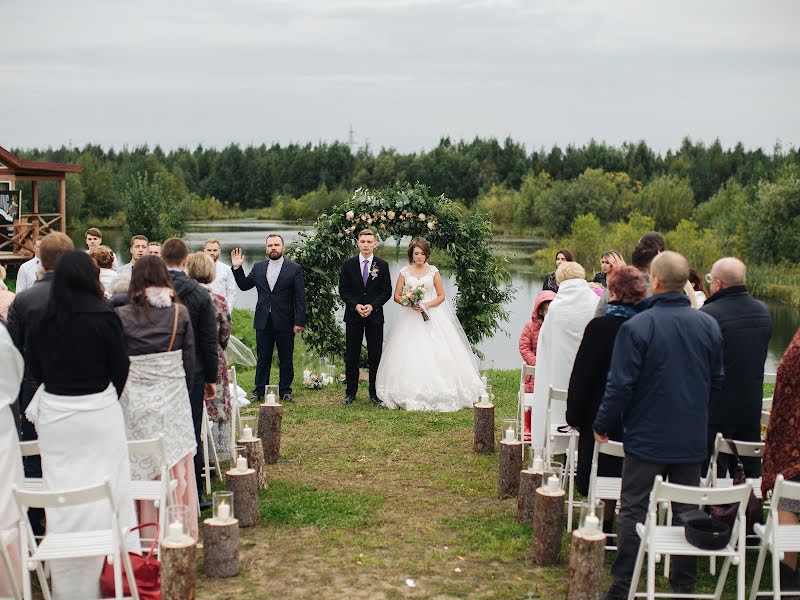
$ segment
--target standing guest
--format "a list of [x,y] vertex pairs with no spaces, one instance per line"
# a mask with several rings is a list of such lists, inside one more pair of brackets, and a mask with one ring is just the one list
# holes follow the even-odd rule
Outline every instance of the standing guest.
[[[84,251],[69,251],[59,259],[52,282],[52,290],[45,309],[37,312],[31,324],[25,359],[35,379],[44,383],[26,410],[26,417],[36,425],[42,459],[42,476],[45,490],[73,489],[110,481],[115,494],[122,528],[136,526],[135,512],[129,492],[130,470],[124,417],[118,400],[128,376],[128,359],[121,325],[118,317],[104,299],[95,264]],[[80,558],[50,562],[53,594],[54,599],[98,598],[102,558]],[[111,507],[107,503],[99,502],[86,507],[46,508],[47,533],[60,534],[97,530],[108,527]],[[128,537],[129,548],[139,548],[138,534]]]
[[45,236],[39,236],[34,242],[34,257],[22,264],[18,270],[16,282],[16,294],[31,287],[37,280],[37,276],[40,269],[41,263],[39,256],[41,244]]
[[[594,318],[586,327],[574,364],[568,390],[566,422],[581,432],[578,442],[578,464],[576,487],[581,494],[588,496],[590,475],[593,456],[594,438],[591,434],[592,426],[605,390],[607,376],[610,367],[615,338],[620,327],[637,313],[634,306],[645,299],[647,288],[643,274],[633,266],[619,266],[609,273],[607,282],[611,300],[607,305],[603,316]],[[622,460],[615,457],[599,455],[598,476],[620,477],[622,473]],[[609,438],[616,441],[622,441],[622,424],[621,419],[610,426]],[[604,513],[604,531],[609,532],[615,508],[610,505]]]
[[154,256],[161,257],[161,244],[157,241],[151,241],[148,243],[147,254],[149,256]]
[[13,302],[15,295],[14,293],[9,291],[4,281],[6,274],[6,270],[4,266],[0,265],[0,317],[4,320],[8,318],[8,311],[12,302]]
[[[546,274],[544,280],[542,289],[551,291],[557,294],[558,290],[558,285],[555,271]],[[574,256],[570,250],[561,248],[557,252],[555,258],[556,269],[564,262],[574,262]]]
[[[683,289],[688,279],[689,267],[683,255],[667,251],[660,254],[652,261],[650,272],[653,296],[641,303],[643,311],[622,324],[617,333],[603,398],[593,425],[595,440],[605,443],[621,419],[624,427],[623,440],[625,449],[618,526],[618,552],[612,567],[612,583],[605,599],[627,598],[639,546],[636,524],[644,522],[655,476],[662,475],[673,483],[691,486],[699,486],[701,465],[705,459],[709,400],[712,390],[721,388],[723,380],[723,339],[717,322],[707,314],[692,309]],[[677,593],[691,593],[695,585],[696,557],[674,557],[670,575],[672,590]],[[692,506],[672,504],[678,518]]]
[[[701,310],[715,319],[719,325],[723,336],[725,378],[721,390],[712,393],[709,412],[708,447],[709,456],[713,450],[716,433],[721,432],[725,438],[757,442],[761,440],[761,414],[763,391],[764,367],[772,330],[772,320],[766,305],[749,295],[745,285],[746,269],[745,264],[737,258],[727,257],[715,262],[708,276],[712,294],[706,301]],[[758,458],[744,457],[742,461],[747,477],[757,478],[760,474],[761,462]],[[718,461],[718,473],[723,478],[728,471],[733,476],[736,465],[724,454],[720,454]]]
[[213,261],[215,265],[215,275],[211,290],[225,299],[230,313],[234,308],[237,291],[237,285],[231,267],[219,260],[221,249],[219,241],[215,239],[210,239],[205,242],[204,251]]
[[[550,386],[563,390],[567,389],[575,358],[587,324],[593,317],[598,300],[597,296],[588,286],[584,269],[580,264],[573,262],[563,262],[556,271],[556,282],[559,287],[559,292],[550,304],[547,316],[541,328],[538,341],[536,372],[532,404],[532,445],[545,447],[545,424]],[[562,424],[566,422],[565,409],[554,408],[552,412],[552,424]]]
[[95,261],[100,269],[99,277],[106,298],[111,298],[112,294],[111,288],[113,281],[118,277],[117,273],[113,270],[114,256],[114,252],[107,246],[101,245],[90,250],[89,254]]
[[131,239],[130,246],[131,262],[128,263],[121,266],[117,269],[118,274],[130,274],[137,261],[147,254],[148,244],[148,239],[142,235],[134,235]]
[[[203,456],[201,442],[202,410],[205,397],[215,397],[218,365],[216,315],[209,293],[185,273],[189,251],[185,242],[177,238],[170,238],[164,242],[162,249],[162,257],[169,271],[174,289],[179,299],[189,311],[195,345],[195,366],[189,392],[197,451],[195,455],[195,472],[198,494],[202,497]],[[201,502],[201,507],[205,506],[207,502]]]
[[708,295],[708,292],[705,286],[703,279],[695,268],[690,268],[689,280],[696,298],[698,308],[702,307],[707,299]]
[[[538,340],[541,327],[549,308],[550,303],[555,299],[556,294],[549,290],[543,290],[536,297],[531,318],[524,326],[519,340],[519,351],[525,365],[536,366]],[[526,404],[524,412],[524,439],[529,441],[531,432],[531,407]],[[534,376],[530,375],[525,378],[524,389],[525,394],[532,394],[534,387]]]
[[[776,476],[781,473],[786,480],[800,482],[800,452],[797,447],[800,436],[800,332],[798,330],[778,365],[772,406],[766,436],[761,487],[765,499],[768,492],[774,488]],[[781,590],[798,590],[797,559],[797,552],[786,552],[780,563],[780,582]],[[798,525],[798,516],[800,512],[800,502],[786,498],[778,505],[778,518],[781,525]]]
[[90,252],[101,245],[103,237],[101,231],[97,228],[93,227],[88,229],[85,233],[85,243],[87,248],[87,252]]
[[[197,450],[188,390],[193,380],[195,357],[194,338],[189,313],[186,307],[178,303],[170,276],[163,261],[158,257],[146,256],[139,260],[130,283],[128,304],[115,310],[122,324],[130,365],[127,384],[120,400],[125,416],[128,440],[154,439],[164,435],[170,478],[178,482],[173,501],[188,507],[190,513],[189,522],[193,537],[197,538],[197,511],[198,501],[193,457]],[[149,480],[159,478],[158,466],[148,460],[132,459],[132,473],[135,480]],[[150,502],[140,504],[140,521],[158,521]]]
[[620,253],[612,250],[604,253],[601,257],[601,272],[595,274],[593,282],[598,283],[604,287],[607,287],[607,276],[616,269],[626,265],[624,260]]
[[299,264],[285,259],[283,255],[285,247],[283,237],[277,234],[269,234],[266,240],[266,251],[268,259],[254,264],[249,274],[245,276],[242,268],[243,256],[241,249],[235,248],[231,253],[232,269],[238,288],[244,291],[257,287],[258,298],[254,319],[258,358],[253,395],[253,400],[260,403],[264,400],[265,388],[269,383],[273,349],[277,346],[279,362],[279,393],[283,402],[290,403],[294,401],[291,387],[294,376],[293,356],[295,335],[303,330],[305,325],[305,298],[303,273]]
[[189,256],[187,263],[187,275],[209,290],[215,310],[217,329],[217,351],[219,364],[217,373],[216,392],[215,397],[205,397],[206,406],[209,418],[212,424],[211,429],[219,457],[224,459],[230,457],[230,430],[229,426],[232,407],[227,364],[225,353],[231,333],[231,318],[224,296],[214,293],[211,289],[211,285],[216,273],[214,262],[208,255],[200,251]]
[[109,291],[111,292],[110,302],[115,309],[128,303],[128,292],[131,280],[131,273],[124,273],[119,275],[111,282]]

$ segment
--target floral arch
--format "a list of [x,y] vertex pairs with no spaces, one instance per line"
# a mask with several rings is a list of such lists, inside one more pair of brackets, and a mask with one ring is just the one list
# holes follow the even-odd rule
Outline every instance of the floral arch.
[[434,250],[447,253],[451,257],[458,293],[452,300],[469,342],[474,346],[492,334],[509,315],[503,306],[514,296],[505,260],[493,255],[491,250],[492,224],[486,214],[465,215],[460,206],[444,196],[432,197],[424,185],[397,184],[380,190],[357,189],[351,200],[318,217],[313,234],[301,234],[301,241],[292,249],[291,256],[303,266],[307,293],[305,342],[318,353],[324,355],[342,355],[345,345],[343,328],[334,314],[342,303],[337,291],[340,268],[343,261],[357,252],[356,235],[362,228],[371,228],[376,232],[379,242],[391,237],[398,240],[406,236],[427,238]]

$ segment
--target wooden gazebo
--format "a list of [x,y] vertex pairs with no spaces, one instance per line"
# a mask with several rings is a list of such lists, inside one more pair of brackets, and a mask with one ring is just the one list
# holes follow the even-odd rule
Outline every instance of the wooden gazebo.
[[[18,182],[31,182],[30,210],[26,212],[25,205],[27,199],[20,197],[18,211],[12,228],[0,227],[0,262],[18,262],[27,258],[33,251],[33,242],[40,234],[52,231],[66,232],[66,173],[80,173],[83,168],[77,165],[23,160],[0,146],[0,183],[7,182],[10,190],[15,190]],[[57,182],[59,189],[58,213],[43,213],[39,211],[39,185],[41,181]]]

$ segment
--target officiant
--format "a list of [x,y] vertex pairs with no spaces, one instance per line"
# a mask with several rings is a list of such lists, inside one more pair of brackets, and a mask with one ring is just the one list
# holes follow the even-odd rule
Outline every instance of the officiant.
[[294,336],[303,330],[305,325],[305,305],[304,278],[300,265],[284,258],[285,243],[280,234],[269,234],[266,240],[267,259],[254,264],[249,274],[245,276],[242,266],[244,257],[240,248],[235,248],[231,253],[231,266],[236,283],[240,290],[245,291],[257,287],[258,297],[254,318],[254,327],[256,331],[257,359],[254,390],[252,400],[262,404],[265,393],[265,386],[269,384],[273,350],[277,347],[279,363],[279,393],[283,404],[295,401],[292,396]]

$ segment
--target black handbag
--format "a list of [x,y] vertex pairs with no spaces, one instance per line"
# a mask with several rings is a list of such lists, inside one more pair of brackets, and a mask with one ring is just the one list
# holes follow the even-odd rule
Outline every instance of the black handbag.
[[[746,532],[749,536],[753,534],[753,528],[755,524],[764,522],[762,501],[751,491],[747,507],[745,512],[746,522]],[[722,505],[710,506],[710,514],[712,518],[723,522],[732,527],[736,517],[739,507],[739,503],[731,503]],[[733,480],[733,485],[741,485],[746,482],[746,478],[742,462],[734,442],[726,438],[725,440],[733,452],[736,463]]]

